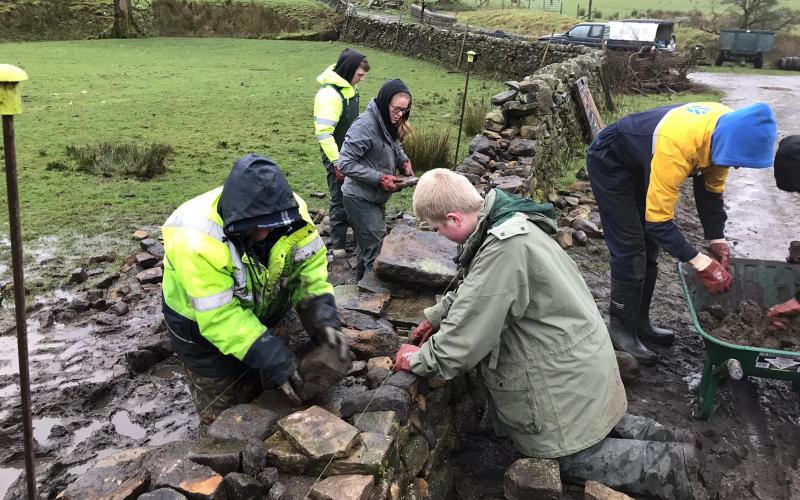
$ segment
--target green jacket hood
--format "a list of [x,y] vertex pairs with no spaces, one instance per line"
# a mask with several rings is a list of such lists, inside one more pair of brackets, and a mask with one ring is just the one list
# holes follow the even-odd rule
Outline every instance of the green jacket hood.
[[531,200],[509,194],[499,189],[495,188],[486,195],[483,206],[478,216],[478,223],[475,230],[461,247],[458,259],[459,265],[466,267],[482,245],[489,230],[504,223],[516,213],[522,213],[547,234],[554,234],[558,231],[554,220],[555,212],[552,204],[539,204]]

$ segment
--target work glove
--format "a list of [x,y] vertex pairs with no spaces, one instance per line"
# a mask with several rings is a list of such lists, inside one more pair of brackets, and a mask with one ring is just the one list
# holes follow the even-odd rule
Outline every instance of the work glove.
[[727,271],[730,272],[730,250],[729,246],[727,242],[723,240],[719,240],[711,243],[708,248],[709,253],[713,255],[719,262],[722,267]]
[[773,330],[784,330],[788,329],[789,324],[788,320],[800,314],[800,302],[795,298],[794,298],[781,304],[774,306],[768,310],[766,317],[768,324],[768,329]]
[[337,352],[338,356],[343,363],[350,363],[352,360],[349,345],[346,337],[343,332],[331,326],[326,326],[322,329],[322,333],[317,340],[321,344],[326,344]]
[[729,291],[732,285],[733,279],[729,272],[717,261],[709,258],[710,262],[704,269],[696,271],[704,286],[711,294],[719,294]]
[[280,388],[292,403],[298,406],[302,404],[302,400],[298,394],[302,393],[303,383],[304,383],[298,371],[296,369],[291,376],[284,383],[280,385]]
[[334,173],[338,183],[341,184],[345,181],[345,177],[338,167],[338,163],[333,165]]
[[399,190],[399,187],[395,184],[396,180],[396,177],[392,175],[382,175],[379,182],[379,186],[384,190],[390,192],[395,192]]
[[413,354],[420,350],[420,347],[410,344],[402,344],[396,354],[393,371],[397,372],[398,371],[404,371],[411,372],[411,368],[410,365]]
[[409,176],[414,176],[412,165],[410,160],[406,160],[401,166],[402,169],[404,173],[404,175]]
[[428,320],[424,320],[412,331],[410,339],[411,344],[419,346],[422,346],[434,332],[434,329],[432,325]]

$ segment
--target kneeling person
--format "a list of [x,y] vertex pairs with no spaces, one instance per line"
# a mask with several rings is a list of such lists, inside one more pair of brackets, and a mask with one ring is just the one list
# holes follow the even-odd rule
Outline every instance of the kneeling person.
[[[627,401],[608,331],[576,264],[550,236],[557,232],[551,204],[542,205],[494,189],[483,200],[466,178],[446,169],[433,169],[422,176],[413,195],[413,211],[435,231],[461,245],[458,262],[463,279],[455,292],[448,292],[437,305],[425,310],[426,319],[411,338],[428,339],[419,347],[405,343],[396,354],[395,368],[424,377],[439,376],[449,380],[479,365],[479,373],[489,393],[496,419],[501,423],[520,452],[530,457],[545,458],[579,457],[585,471],[574,475],[578,480],[595,479],[603,481],[604,469],[597,462],[609,460],[609,447],[602,447],[600,453],[580,454],[586,450],[594,450],[625,419]],[[626,470],[631,483],[638,481],[647,462],[616,466]],[[613,486],[637,487],[624,481],[615,481]],[[570,473],[579,469],[567,463]]]
[[293,354],[271,328],[281,319],[290,306],[294,306],[306,330],[316,341],[333,345],[342,359],[349,359],[347,344],[342,334],[331,285],[327,279],[326,249],[308,213],[305,202],[292,191],[279,167],[268,158],[249,154],[236,162],[224,185],[184,203],[168,219],[163,227],[164,247],[163,310],[171,341],[185,369],[193,400],[202,423],[209,424],[224,410],[234,405],[249,402],[261,393],[261,376],[283,389],[296,404],[300,381]]

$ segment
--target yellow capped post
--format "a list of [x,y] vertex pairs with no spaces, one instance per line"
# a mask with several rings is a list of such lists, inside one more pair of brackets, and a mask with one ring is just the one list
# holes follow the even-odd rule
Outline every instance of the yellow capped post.
[[0,115],[14,115],[22,113],[22,102],[19,83],[28,79],[26,72],[15,66],[8,64],[0,64]]
[[24,283],[22,241],[20,221],[14,125],[14,115],[22,113],[22,103],[20,91],[20,82],[28,79],[27,74],[19,68],[8,64],[0,64],[0,116],[2,120],[2,128],[8,205],[9,209],[9,227],[11,246],[15,312],[19,366],[19,377],[23,430],[23,436],[28,499],[38,499],[35,477],[30,382],[25,306],[25,288]]

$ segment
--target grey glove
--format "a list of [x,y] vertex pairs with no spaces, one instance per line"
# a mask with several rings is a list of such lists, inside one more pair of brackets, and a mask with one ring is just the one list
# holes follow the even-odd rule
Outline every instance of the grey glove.
[[304,381],[296,369],[287,381],[279,386],[284,393],[292,402],[294,404],[298,406],[302,404],[302,400],[298,394],[302,392]]
[[331,326],[325,326],[319,339],[319,343],[324,343],[328,345],[336,351],[341,361],[346,363],[352,361],[348,342],[346,337],[343,332]]

